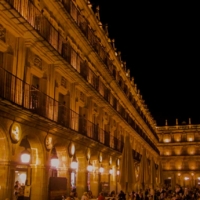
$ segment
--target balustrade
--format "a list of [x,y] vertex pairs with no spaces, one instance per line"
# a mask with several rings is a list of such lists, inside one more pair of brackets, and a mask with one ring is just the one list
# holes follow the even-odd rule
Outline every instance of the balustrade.
[[[66,44],[66,41],[56,29],[52,25],[44,15],[42,10],[41,13],[30,0],[24,0],[20,1],[16,0],[6,0],[11,6],[17,10],[24,19],[44,38],[72,67],[80,73],[82,77],[90,83],[109,103],[110,99],[108,93],[104,91],[106,88],[102,82],[97,77],[77,53],[69,44]],[[105,64],[113,75],[116,74],[115,67],[112,64],[107,53],[105,51],[104,47],[100,43],[99,39],[94,35],[94,31],[90,28],[86,20],[84,21],[78,9],[72,1],[67,2],[63,0],[62,2],[64,7],[70,14],[74,20],[79,26],[88,40],[100,57]],[[28,102],[30,97],[30,103],[29,108],[36,112],[37,110],[37,98],[41,99],[40,100],[40,105],[41,109],[39,111],[42,116],[48,112],[45,103],[47,101],[43,96],[43,95],[36,91],[32,92],[28,89],[29,93],[24,95],[24,102]],[[14,84],[8,86],[4,92],[7,99],[11,100],[15,97],[10,98],[11,92],[8,91],[13,89],[14,91],[15,87],[20,88],[19,82],[16,87],[13,81],[8,82]],[[119,112],[119,103],[114,101],[113,106]],[[48,98],[49,103],[48,108],[54,106],[55,102],[54,102]],[[55,119],[54,112],[49,113],[51,119]],[[77,126],[73,121],[73,128]],[[26,90],[29,86],[25,84]],[[136,105],[136,110],[140,113],[138,109]],[[17,101],[20,101],[19,97]],[[151,128],[156,136],[153,129]],[[116,75],[114,77],[116,80]]]
[[[39,89],[28,84],[24,82],[4,69],[0,67],[0,98],[7,100],[31,112],[48,119],[52,120],[61,125],[67,128],[69,128],[96,141],[101,143],[118,151],[122,151],[122,146],[121,141],[114,137],[109,133],[104,131],[103,129],[99,128],[98,124],[94,124],[86,119],[85,117],[80,115],[54,99],[43,93]],[[118,144],[121,144],[121,146],[111,146],[110,139],[117,141]]]

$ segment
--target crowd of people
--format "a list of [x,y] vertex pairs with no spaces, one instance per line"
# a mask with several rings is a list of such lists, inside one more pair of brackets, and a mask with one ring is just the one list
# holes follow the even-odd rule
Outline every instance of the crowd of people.
[[[93,196],[91,191],[87,192],[84,192],[81,198],[81,200],[87,200],[91,199],[102,200],[200,200],[200,187],[194,187],[190,188],[186,187],[183,187],[177,184],[176,183],[175,190],[172,190],[172,188],[170,185],[164,186],[160,188],[154,189],[147,189],[143,190],[141,189],[138,191],[133,191],[129,193],[125,193],[124,191],[120,191],[118,194],[114,191],[113,191],[108,194],[103,193],[105,192],[100,192],[97,198]],[[71,192],[69,196],[70,197],[63,198],[63,200],[78,200],[77,193],[75,192]]]

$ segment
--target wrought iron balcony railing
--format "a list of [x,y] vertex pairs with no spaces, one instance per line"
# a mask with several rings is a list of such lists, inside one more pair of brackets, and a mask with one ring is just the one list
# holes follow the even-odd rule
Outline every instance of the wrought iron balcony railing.
[[65,127],[76,131],[81,134],[117,151],[122,152],[122,148],[123,146],[122,141],[112,135],[99,127],[98,124],[95,124],[84,118],[86,117],[80,115],[59,102],[43,93],[38,89],[24,82],[4,69],[0,67],[0,98],[7,100],[31,112],[48,119],[53,121]]
[[[25,0],[21,1],[15,0],[6,0],[31,26],[63,57],[88,83],[90,83],[97,92],[102,95],[105,100],[110,104],[114,106],[113,107],[128,123],[130,117],[124,118],[123,113],[119,109],[120,105],[118,101],[113,97],[114,104],[111,100],[110,96],[111,94],[104,84],[99,78],[88,66],[86,62],[82,60],[82,59],[78,54],[66,41],[62,36],[52,25],[44,15],[35,6],[30,0]],[[159,152],[155,145],[152,143],[140,127],[134,122],[136,125],[138,131],[140,132],[136,132],[143,137],[149,144],[153,149]],[[70,0],[70,7],[67,8],[68,12],[71,7],[73,7],[72,11],[70,10],[70,12],[75,21],[79,20],[75,16],[78,11],[74,11],[78,8],[72,6],[72,2]],[[97,49],[101,47],[98,44],[98,48]],[[131,127],[136,130],[134,126]],[[89,35],[88,38],[92,38]],[[133,119],[130,120],[134,121]],[[96,41],[95,44],[96,46]],[[155,135],[154,131],[153,132]],[[157,139],[157,135],[156,136]]]
[[[116,75],[115,67],[110,59],[108,54],[105,49],[101,44],[98,37],[95,35],[94,31],[90,28],[89,24],[83,15],[82,15],[77,7],[78,6],[75,6],[74,2],[70,0],[66,2],[66,1],[61,0],[62,3],[67,12],[69,13],[84,35],[87,39],[93,48],[97,53],[102,61],[105,65],[120,87],[127,97],[128,99],[128,90],[127,85],[121,83],[123,82],[122,78],[117,78],[117,73]],[[145,114],[141,114],[142,110],[141,112],[140,108],[133,104],[137,111],[145,122],[147,122],[148,121],[144,115]],[[149,128],[156,138],[158,139],[158,137],[155,131],[149,123],[146,123]]]

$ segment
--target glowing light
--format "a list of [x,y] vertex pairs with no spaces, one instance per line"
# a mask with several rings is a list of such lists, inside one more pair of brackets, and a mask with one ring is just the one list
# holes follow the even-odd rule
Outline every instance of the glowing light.
[[102,173],[104,172],[104,168],[102,166],[99,168],[99,172]]
[[59,160],[58,157],[52,157],[51,160],[51,167],[56,168],[58,168],[59,164]]
[[22,164],[23,163],[29,163],[30,161],[30,152],[26,149],[22,152],[21,157]]
[[78,163],[75,156],[73,156],[73,159],[71,163],[71,168],[76,170],[77,168],[78,170]]
[[91,165],[90,161],[87,167],[87,171],[92,172],[93,168],[92,163]]
[[20,182],[25,184],[26,179],[27,175],[25,173],[21,173],[19,176],[20,180]]
[[167,135],[164,135],[163,140],[164,143],[168,143],[171,142],[171,136],[169,134],[165,134]]

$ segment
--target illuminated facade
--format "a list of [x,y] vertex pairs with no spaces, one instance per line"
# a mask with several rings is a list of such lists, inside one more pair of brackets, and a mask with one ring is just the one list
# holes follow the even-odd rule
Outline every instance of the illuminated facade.
[[163,170],[162,176],[164,182],[174,185],[177,183],[183,186],[189,187],[196,186],[200,184],[199,179],[200,181],[200,169],[199,171],[200,159],[199,155],[200,153],[199,149],[200,133],[199,135],[200,125],[191,125],[191,121],[189,118],[189,122],[187,125],[184,121],[181,125],[178,124],[178,120],[176,120],[176,126],[168,126],[166,120],[166,126],[162,127],[157,127],[157,133],[159,137],[159,143],[158,147],[160,152],[160,156],[162,164]]
[[[130,75],[130,70],[126,68],[126,63],[121,60],[120,52],[116,52],[114,41],[109,39],[107,28],[101,24],[98,9],[94,13],[88,1],[60,0],[0,0],[0,147],[0,199],[13,198],[14,194],[14,185],[17,180],[23,185],[24,194],[32,200],[49,199],[64,194],[68,194],[71,189],[76,188],[79,197],[87,190],[91,190],[95,197],[106,185],[108,191],[120,191],[118,177],[120,173],[120,160],[125,136],[130,135],[136,169],[137,189],[143,184],[144,187],[154,187],[160,184],[160,161],[155,123],[151,116],[133,79]],[[147,173],[149,178],[144,181],[139,180],[141,171],[140,160],[144,154],[147,159]]]

